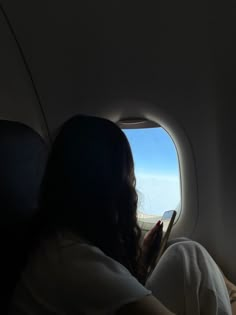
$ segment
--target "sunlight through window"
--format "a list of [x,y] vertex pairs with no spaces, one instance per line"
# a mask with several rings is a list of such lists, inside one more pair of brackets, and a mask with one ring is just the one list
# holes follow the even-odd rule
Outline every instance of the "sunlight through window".
[[123,129],[129,141],[133,155],[135,164],[136,186],[139,198],[138,209],[138,218],[141,223],[152,225],[161,217],[165,210],[180,210],[181,199],[180,194],[180,179],[178,157],[174,143],[168,133],[162,127],[157,127],[155,128],[129,129]]

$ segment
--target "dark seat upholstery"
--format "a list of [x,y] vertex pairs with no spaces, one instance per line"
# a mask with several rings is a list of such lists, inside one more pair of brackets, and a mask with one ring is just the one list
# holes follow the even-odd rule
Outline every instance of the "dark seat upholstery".
[[[30,128],[21,123],[0,120],[0,241],[1,243],[0,248],[1,252],[0,261],[0,276],[1,296],[4,300],[4,305],[7,305],[21,271],[22,265],[27,225],[37,208],[39,190],[47,158],[47,146],[39,135]],[[3,303],[1,308],[3,311]]]

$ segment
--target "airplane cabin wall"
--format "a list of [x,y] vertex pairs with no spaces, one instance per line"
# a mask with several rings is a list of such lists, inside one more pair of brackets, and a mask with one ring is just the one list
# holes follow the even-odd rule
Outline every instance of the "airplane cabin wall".
[[[173,11],[169,10],[170,2],[162,2],[162,14],[157,15],[152,10],[150,19],[145,24],[149,31],[158,28],[156,32],[145,33],[141,27],[135,24],[140,22],[139,16],[135,16],[134,26],[130,27],[131,6],[127,8],[129,14],[122,17],[106,17],[96,2],[97,11],[90,11],[88,16],[75,10],[76,5],[70,10],[64,3],[49,1],[46,13],[40,2],[22,0],[21,2],[5,1],[19,39],[22,44],[40,95],[50,131],[51,136],[64,120],[77,113],[83,113],[106,117],[114,121],[126,117],[139,116],[149,118],[161,123],[174,139],[179,150],[183,184],[183,211],[174,231],[175,236],[187,236],[199,241],[204,245],[230,277],[236,281],[236,253],[234,249],[236,213],[235,208],[235,164],[236,152],[233,128],[235,113],[230,105],[234,104],[233,87],[233,55],[226,54],[229,49],[227,41],[230,37],[230,32],[223,33],[227,23],[218,26],[219,19],[212,18],[209,24],[200,5],[191,11],[192,16],[184,15],[181,6],[191,6],[189,1],[172,1]],[[1,118],[15,119],[27,123],[40,133],[46,135],[45,125],[27,73],[14,41],[2,16],[0,16],[0,36],[2,43],[0,53],[1,70],[0,75],[0,112]],[[82,21],[83,29],[76,28],[78,13]],[[102,26],[98,23],[104,18],[108,24]],[[96,32],[104,32],[101,37],[96,38]],[[24,18],[18,18],[21,7]],[[156,25],[157,18],[161,22]],[[232,71],[225,72],[229,67]],[[93,18],[96,22],[93,28]],[[199,17],[203,18],[198,24]],[[15,5],[19,7],[14,11]]]
[[0,119],[13,120],[19,121],[31,127],[44,137],[47,138],[47,131],[37,99],[34,92],[30,78],[27,72],[21,56],[18,49],[15,41],[7,24],[4,16],[0,10],[0,47],[1,45],[0,54]]
[[[216,252],[217,252],[223,268],[228,271],[228,275],[234,279],[234,284],[236,281],[236,271],[235,267],[236,263],[236,253],[235,249],[236,237],[236,140],[235,136],[236,132],[235,125],[236,110],[231,104],[236,101],[235,96],[232,96],[232,99],[226,98],[219,114],[219,127],[218,131],[219,135],[219,155],[220,159],[219,186],[218,196],[219,204],[218,225],[215,229],[215,235],[217,235],[215,242]],[[223,258],[227,256],[227,260]]]

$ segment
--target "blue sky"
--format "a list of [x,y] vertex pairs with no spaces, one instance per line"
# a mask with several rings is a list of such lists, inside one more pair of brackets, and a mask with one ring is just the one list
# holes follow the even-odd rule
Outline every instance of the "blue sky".
[[177,207],[180,201],[180,194],[179,171],[177,152],[174,144],[167,132],[162,128],[147,128],[143,129],[129,129],[123,130],[125,133],[130,143],[134,158],[135,166],[135,171],[137,182],[137,189],[139,196],[139,210],[147,214],[162,215],[163,211],[174,209]]

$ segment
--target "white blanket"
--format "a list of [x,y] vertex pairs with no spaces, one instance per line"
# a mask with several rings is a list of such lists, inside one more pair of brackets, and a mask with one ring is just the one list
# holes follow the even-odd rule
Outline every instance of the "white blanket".
[[151,275],[147,281],[146,286],[162,303],[176,314],[181,315],[231,315],[232,313],[228,294],[223,277],[218,267],[205,248],[198,243],[188,240],[182,240],[169,246]]

